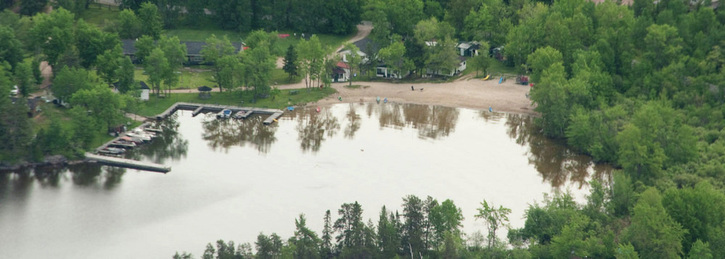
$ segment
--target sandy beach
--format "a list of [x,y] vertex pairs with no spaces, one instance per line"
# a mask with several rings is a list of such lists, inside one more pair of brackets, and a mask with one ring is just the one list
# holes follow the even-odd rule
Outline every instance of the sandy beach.
[[[387,98],[389,102],[421,104],[468,108],[486,110],[491,107],[493,111],[527,114],[535,114],[534,107],[526,96],[531,87],[524,85],[516,84],[514,79],[509,79],[500,84],[498,79],[485,81],[468,77],[465,77],[451,82],[440,83],[401,84],[389,82],[353,82],[353,85],[361,85],[356,88],[347,88],[348,83],[336,83],[331,86],[339,92],[334,96],[330,96],[310,105],[324,106],[337,103],[374,102],[378,96],[381,100]],[[288,85],[277,85],[281,89],[294,89],[305,88],[304,83]],[[411,90],[412,85],[416,90]],[[341,102],[338,97],[342,98]]]

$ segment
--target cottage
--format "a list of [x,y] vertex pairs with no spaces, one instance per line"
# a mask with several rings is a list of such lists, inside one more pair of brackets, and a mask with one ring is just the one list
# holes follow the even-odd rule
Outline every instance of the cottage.
[[[195,65],[203,63],[204,61],[201,51],[206,44],[206,42],[196,41],[181,41],[180,43],[184,44],[187,49],[187,54],[186,58],[185,65]],[[136,40],[130,39],[124,39],[122,42],[123,55],[131,57],[132,62],[136,63],[136,64],[140,62],[136,56],[137,51],[135,47]],[[232,42],[232,44],[238,53],[244,49],[246,49],[241,42]]]
[[333,70],[332,76],[333,80],[333,82],[345,82],[349,80],[350,80],[350,76],[351,72],[350,67],[346,62],[341,61],[336,64],[336,66]]
[[475,41],[470,41],[472,42],[465,42],[459,43],[456,47],[458,51],[460,56],[469,57],[473,57],[478,56],[481,45],[479,42]]
[[141,92],[140,97],[140,99],[144,101],[148,101],[149,99],[149,95],[150,89],[147,84],[143,81],[140,81],[139,83]]

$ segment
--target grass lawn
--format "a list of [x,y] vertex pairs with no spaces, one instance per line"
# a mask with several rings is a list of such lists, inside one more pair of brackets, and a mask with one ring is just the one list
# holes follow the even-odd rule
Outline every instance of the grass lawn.
[[103,28],[107,25],[118,20],[118,16],[120,13],[118,7],[111,6],[98,4],[91,4],[87,10],[79,17],[83,19],[90,24],[94,24],[99,27]]
[[140,107],[136,114],[144,116],[154,116],[161,113],[177,102],[184,102],[210,104],[227,105],[250,107],[275,108],[280,109],[292,105],[303,105],[307,103],[314,102],[337,92],[334,88],[326,88],[322,89],[314,88],[309,89],[281,90],[275,96],[257,100],[252,104],[252,93],[239,91],[227,92],[212,92],[210,98],[206,99],[200,99],[197,93],[173,93],[165,98],[157,98],[154,96],[150,96],[150,100]]
[[[200,72],[183,69],[180,80],[178,85],[171,89],[193,89],[205,85],[211,87],[217,84],[211,80],[213,73],[212,71],[200,71]],[[148,75],[144,74],[143,69],[136,69],[135,72],[135,76],[134,76],[137,81],[146,81],[148,85]]]
[[506,66],[503,62],[495,60],[491,60],[490,65],[487,72],[492,75],[509,74],[515,75],[520,73],[516,67],[512,67]]
[[[34,133],[37,133],[41,129],[46,129],[50,126],[52,119],[57,119],[63,129],[67,132],[72,132],[74,126],[69,113],[69,109],[65,108],[61,108],[51,103],[43,103],[41,106],[42,112],[37,116],[33,118],[34,128]],[[107,134],[105,130],[97,132],[95,138],[91,145],[92,149],[98,147],[114,138],[114,137]],[[134,121],[126,118],[123,123],[126,123],[131,126],[128,128],[133,128],[141,125],[141,122]]]

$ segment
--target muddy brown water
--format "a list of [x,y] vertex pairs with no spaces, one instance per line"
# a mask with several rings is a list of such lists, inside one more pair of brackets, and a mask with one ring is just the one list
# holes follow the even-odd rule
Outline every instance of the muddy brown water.
[[543,194],[568,189],[581,203],[588,192],[587,181],[594,177],[609,180],[610,167],[594,165],[588,157],[576,154],[558,143],[539,135],[529,116],[424,105],[366,103],[362,104],[342,104],[322,108],[320,113],[310,108],[287,112],[279,122],[269,126],[262,125],[262,116],[242,121],[216,120],[212,114],[192,117],[190,111],[181,111],[162,123],[165,132],[152,143],[129,153],[128,157],[169,165],[173,171],[163,174],[85,164],[59,168],[45,168],[0,175],[0,258],[169,258],[176,251],[188,251],[199,257],[207,243],[220,239],[253,243],[260,232],[267,234],[276,233],[285,239],[291,236],[295,228],[294,220],[301,213],[306,214],[308,226],[320,234],[325,210],[331,210],[334,220],[340,204],[357,201],[363,206],[365,220],[376,222],[381,206],[400,211],[403,196],[412,194],[424,199],[431,196],[441,202],[450,198],[461,208],[465,218],[463,230],[467,233],[486,232],[483,222],[475,220],[476,209],[484,199],[512,209],[510,226],[523,227],[523,215],[529,204],[542,200]]

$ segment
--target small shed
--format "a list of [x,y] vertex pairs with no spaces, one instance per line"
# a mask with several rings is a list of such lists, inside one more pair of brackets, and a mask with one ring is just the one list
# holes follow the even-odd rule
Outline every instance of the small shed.
[[212,96],[210,94],[211,92],[212,90],[213,89],[207,86],[202,86],[197,88],[199,92],[199,98],[204,99],[206,99]]
[[147,84],[143,81],[140,81],[139,83],[141,92],[140,97],[140,99],[144,101],[148,101],[149,99],[149,95],[150,89]]

